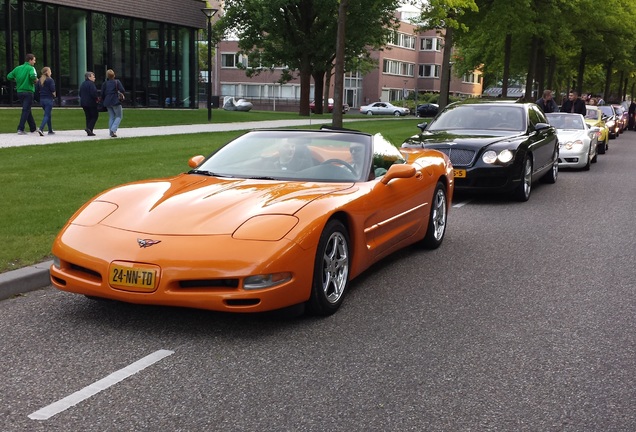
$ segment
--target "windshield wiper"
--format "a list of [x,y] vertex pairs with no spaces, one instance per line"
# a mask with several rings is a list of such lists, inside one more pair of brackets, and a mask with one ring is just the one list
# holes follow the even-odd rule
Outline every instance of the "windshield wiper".
[[203,170],[194,169],[189,171],[188,170],[188,174],[197,174],[209,176],[220,177],[231,178],[234,176],[220,174],[209,171]]
[[278,180],[277,178],[266,176],[251,176],[253,177],[248,177],[249,179],[256,180]]

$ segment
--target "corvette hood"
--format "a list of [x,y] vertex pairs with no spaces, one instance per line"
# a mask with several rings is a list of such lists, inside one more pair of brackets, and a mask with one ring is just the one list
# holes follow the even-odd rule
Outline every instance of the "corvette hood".
[[496,143],[510,141],[515,139],[521,134],[498,131],[464,131],[454,133],[446,131],[442,132],[429,132],[427,131],[412,137],[405,142],[405,146],[411,147],[444,148],[451,146],[476,150],[483,148]]
[[273,214],[292,215],[310,202],[324,195],[351,188],[353,183],[330,184],[310,182],[295,182],[240,179],[223,179],[185,174],[172,179],[137,182],[112,189],[99,196],[80,212],[74,223],[87,226],[86,220],[115,228],[143,233],[171,235],[207,235],[232,233],[245,221],[256,215]]

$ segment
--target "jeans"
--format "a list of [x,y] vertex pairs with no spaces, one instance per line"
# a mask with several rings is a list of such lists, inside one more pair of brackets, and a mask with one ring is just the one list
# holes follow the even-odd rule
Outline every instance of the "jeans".
[[31,132],[35,132],[37,128],[32,114],[31,108],[33,103],[33,92],[18,92],[18,98],[22,106],[22,110],[20,120],[18,127],[18,131],[24,131],[25,123],[28,123]]
[[122,105],[116,105],[107,107],[109,116],[109,128],[110,132],[115,133],[117,130],[123,117],[123,110]]
[[40,126],[40,130],[44,130],[45,125],[47,125],[49,132],[53,132],[52,125],[52,120],[51,115],[54,103],[53,99],[41,99],[40,104],[44,111],[44,115]]

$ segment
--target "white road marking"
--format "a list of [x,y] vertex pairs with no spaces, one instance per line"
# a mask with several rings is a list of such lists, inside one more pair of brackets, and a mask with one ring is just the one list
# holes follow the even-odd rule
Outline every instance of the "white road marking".
[[471,200],[466,200],[453,205],[452,207],[455,208],[460,208],[469,203],[470,201]]
[[174,351],[164,350],[159,350],[137,361],[80,390],[29,415],[28,417],[33,420],[46,420],[67,409],[100,392],[138,372],[153,364],[174,353]]

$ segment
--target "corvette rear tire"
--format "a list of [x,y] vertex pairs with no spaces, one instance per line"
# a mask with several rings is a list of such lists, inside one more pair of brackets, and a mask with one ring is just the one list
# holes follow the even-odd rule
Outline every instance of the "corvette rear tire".
[[446,187],[442,182],[438,182],[434,191],[430,207],[431,207],[426,234],[421,244],[426,248],[431,249],[436,249],[441,245],[444,238],[446,228],[448,209],[447,204],[448,206]]
[[322,232],[317,249],[315,258],[313,280],[310,298],[308,304],[309,311],[315,315],[327,316],[336,312],[342,303],[349,281],[349,237],[347,229],[342,222],[334,219],[329,221]]

